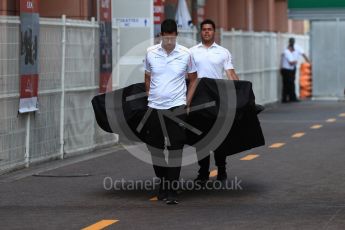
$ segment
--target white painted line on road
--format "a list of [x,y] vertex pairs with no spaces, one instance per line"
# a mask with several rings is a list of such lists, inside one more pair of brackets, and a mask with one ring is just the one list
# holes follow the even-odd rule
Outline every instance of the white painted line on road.
[[247,155],[247,156],[240,159],[240,160],[245,161],[249,161],[259,157],[259,155],[255,154],[249,154],[251,155]]
[[210,177],[213,178],[217,176],[217,170],[212,170],[210,173]]
[[323,127],[322,125],[314,125],[309,128],[311,129],[319,129]]
[[303,132],[298,132],[300,133],[296,133],[291,136],[293,138],[300,138],[304,136],[306,134]]
[[329,118],[331,119],[327,119],[326,122],[328,123],[332,123],[336,122],[336,119],[334,118]]
[[274,148],[272,149],[279,148],[280,148],[284,146],[285,145],[287,144],[285,143],[275,143],[270,146],[268,147],[270,148]]
[[120,220],[104,220],[100,221],[94,224],[82,229],[83,230],[100,230],[105,228],[113,224],[118,222]]

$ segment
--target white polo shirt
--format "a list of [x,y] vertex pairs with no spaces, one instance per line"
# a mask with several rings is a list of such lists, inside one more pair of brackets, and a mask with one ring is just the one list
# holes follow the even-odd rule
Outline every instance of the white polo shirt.
[[186,105],[186,96],[187,90],[185,78],[186,74],[196,72],[195,64],[191,53],[188,48],[176,44],[175,49],[168,55],[161,45],[160,43],[147,49],[147,52],[144,64],[145,70],[151,74],[150,89],[148,99],[148,107],[156,109],[169,109],[176,106]]
[[301,56],[305,53],[302,47],[296,44],[294,44],[294,49],[297,53],[300,57]]
[[296,51],[292,52],[287,48],[288,49],[285,49],[282,55],[282,64],[281,64],[283,69],[294,70],[296,67],[296,65],[292,65],[288,62],[293,62],[298,60],[299,52],[295,50]]
[[215,43],[214,43],[208,48],[201,43],[190,49],[193,55],[197,69],[199,78],[207,77],[208,78],[221,79],[225,78],[223,76],[224,70],[234,69],[231,53],[225,48]]

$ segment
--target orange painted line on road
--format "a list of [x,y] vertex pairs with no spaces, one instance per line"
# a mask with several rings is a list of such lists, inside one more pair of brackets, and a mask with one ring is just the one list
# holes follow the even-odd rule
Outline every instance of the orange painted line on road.
[[304,136],[306,134],[303,132],[298,132],[300,133],[296,133],[291,136],[293,138],[300,138]]
[[331,118],[325,121],[328,123],[332,123],[336,122],[336,119],[335,118]]
[[284,143],[275,143],[270,146],[268,147],[271,148],[280,148],[284,146],[286,144]]
[[240,160],[245,161],[249,161],[259,157],[259,155],[255,154],[249,154],[251,155],[247,155],[247,156],[240,159]]
[[309,128],[313,129],[319,129],[323,127],[324,126],[317,124],[319,125],[314,125]]
[[104,220],[100,221],[94,224],[82,229],[83,230],[100,230],[105,228],[113,224],[118,222],[120,220]]
[[158,201],[158,197],[156,196],[154,197],[153,197],[149,200],[152,201]]
[[212,178],[217,176],[217,170],[212,170],[210,173],[210,177]]
[[345,117],[345,113],[341,113],[340,115],[339,113],[339,117]]

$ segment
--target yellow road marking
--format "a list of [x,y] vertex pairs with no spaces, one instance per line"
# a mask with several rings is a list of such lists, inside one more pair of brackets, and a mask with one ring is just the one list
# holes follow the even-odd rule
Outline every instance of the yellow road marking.
[[249,154],[251,155],[247,155],[247,156],[240,159],[240,160],[245,161],[249,161],[254,159],[260,156],[256,154]]
[[314,125],[309,128],[313,129],[319,129],[323,127],[322,125]]
[[291,136],[293,138],[300,138],[304,136],[306,134],[303,132],[298,132],[300,133],[296,133]]
[[331,118],[325,121],[328,123],[332,123],[336,122],[336,119],[335,118]]
[[154,197],[153,197],[149,200],[152,201],[158,201],[158,197],[156,196]]
[[210,177],[212,178],[217,176],[217,170],[212,170],[210,173]]
[[275,143],[270,146],[268,147],[271,148],[280,148],[284,146],[286,144],[284,143]]
[[341,113],[340,115],[339,113],[339,117],[345,117],[345,113]]
[[100,221],[94,224],[82,229],[83,230],[100,230],[105,228],[119,221],[117,220],[104,220]]

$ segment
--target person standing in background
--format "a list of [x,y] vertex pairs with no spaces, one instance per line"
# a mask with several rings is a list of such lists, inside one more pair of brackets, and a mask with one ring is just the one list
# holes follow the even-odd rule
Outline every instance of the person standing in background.
[[296,72],[298,60],[301,55],[308,63],[310,62],[308,58],[304,52],[299,46],[295,45],[295,39],[290,37],[288,46],[284,51],[282,55],[281,68],[281,73],[283,80],[282,103],[292,102],[296,102],[300,101],[297,98],[295,91],[295,84]]

